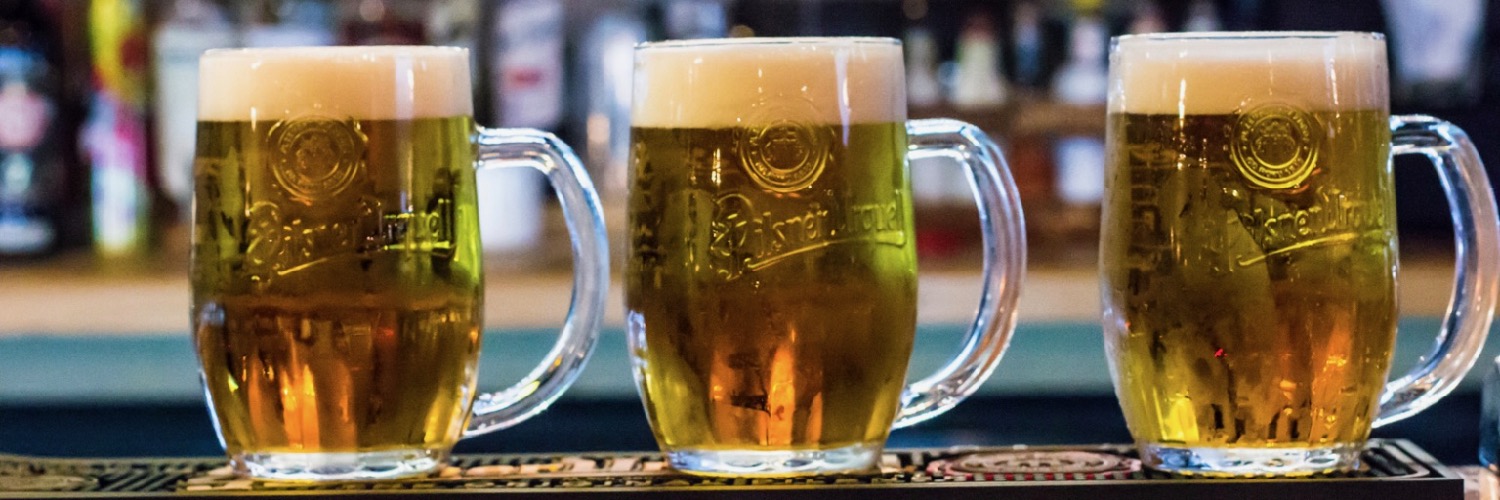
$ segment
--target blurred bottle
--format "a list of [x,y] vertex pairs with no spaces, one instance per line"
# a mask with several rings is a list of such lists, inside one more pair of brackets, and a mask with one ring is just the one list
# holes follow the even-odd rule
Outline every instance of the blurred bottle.
[[57,120],[59,91],[55,45],[47,39],[52,27],[38,5],[29,1],[12,1],[0,4],[0,261],[45,255],[54,250],[58,244],[63,184],[66,180],[65,143],[60,139],[65,135]]
[[494,111],[500,126],[554,129],[560,124],[564,109],[564,10],[561,3],[548,0],[509,0],[500,3],[493,12],[494,20],[491,42],[496,49],[492,66],[495,94]]
[[630,107],[635,45],[647,39],[646,25],[634,7],[623,6],[603,12],[596,17],[582,37],[577,59],[582,90],[586,95],[584,120],[586,159],[601,193],[602,200],[607,204],[623,203],[629,156]]
[[1166,23],[1157,0],[1145,0],[1140,2],[1133,3],[1132,19],[1128,28],[1129,34],[1142,34],[1163,32],[1167,31]]
[[1095,15],[1080,15],[1074,22],[1070,32],[1068,57],[1054,76],[1052,91],[1054,98],[1063,103],[1081,105],[1091,105],[1100,104],[1105,101],[1108,83],[1106,51],[1108,44],[1108,37],[1103,23]]
[[57,206],[59,218],[58,252],[92,247],[91,167],[81,158],[83,152],[79,147],[79,135],[89,110],[89,100],[92,93],[92,55],[90,46],[88,17],[91,7],[89,2],[73,0],[40,0],[50,22],[47,32],[53,35],[41,37],[52,48],[45,51],[52,75],[50,84],[57,92],[57,112],[52,125],[56,130],[54,151],[62,160],[64,173]]
[[[1076,133],[1059,137],[1053,144],[1052,156],[1056,168],[1055,193],[1060,206],[1053,223],[1068,249],[1091,255],[1097,244],[1100,204],[1103,196],[1105,151],[1102,131],[1091,133]],[[1080,9],[1070,32],[1068,58],[1055,76],[1052,91],[1054,99],[1063,104],[1079,107],[1102,107],[1106,99],[1108,82],[1106,51],[1109,37],[1103,23],[1092,10]]]
[[1485,71],[1480,69],[1485,51],[1484,40],[1487,2],[1482,0],[1381,0],[1389,21],[1393,84],[1392,92],[1398,102],[1427,108],[1446,109],[1472,105],[1480,99]]
[[[433,45],[465,48],[469,50],[471,86],[477,92],[487,91],[488,87],[484,83],[484,74],[481,70],[480,25],[480,0],[436,0],[431,3],[425,19],[425,35],[429,43]],[[488,118],[488,114],[483,112],[488,103],[486,96],[476,94],[474,105],[482,116],[476,117],[482,120]]]
[[200,54],[209,49],[235,46],[239,40],[238,34],[228,22],[221,6],[210,0],[175,0],[163,6],[162,19],[154,34],[154,89],[153,110],[156,166],[162,189],[175,210],[171,220],[163,222],[163,247],[174,261],[184,257],[189,238],[186,231],[193,193],[193,168],[196,131],[198,66]]
[[242,11],[241,18],[245,25],[242,41],[246,47],[321,46],[335,44],[336,38],[332,29],[335,16],[332,8],[327,2],[320,0],[252,0],[240,3]]
[[[494,4],[489,42],[492,48],[490,101],[497,126],[537,128],[554,131],[563,117],[564,95],[564,11],[561,3],[548,0],[508,0]],[[540,241],[545,225],[543,207],[542,178],[526,169],[489,169],[478,172],[479,206],[482,244],[486,252],[493,254],[523,255]]]
[[1211,0],[1194,0],[1189,7],[1183,30],[1189,32],[1200,32],[1221,31],[1223,27],[1217,8]]
[[[1045,257],[1050,253],[1045,247],[1056,239],[1052,233],[1057,209],[1055,190],[1056,170],[1052,160],[1052,131],[1015,120],[1016,125],[1011,128],[1008,147],[1005,152],[1022,202],[1027,209],[1029,245],[1038,250],[1032,254]],[[1019,107],[1024,111],[1046,94],[1048,87],[1047,73],[1050,53],[1055,52],[1048,45],[1046,13],[1039,2],[1027,0],[1016,3],[1011,16],[1013,23],[1012,35],[1013,39],[1014,80],[1026,105]]]
[[720,0],[667,0],[663,7],[663,25],[668,39],[722,38],[728,34],[728,20],[724,2]]
[[968,18],[958,40],[956,54],[956,65],[952,94],[948,100],[954,105],[960,107],[991,107],[1003,104],[1006,98],[1006,86],[1000,71],[1000,51],[993,24],[989,16],[983,13],[975,13]]
[[938,53],[935,39],[926,27],[915,26],[907,30],[904,43],[906,59],[907,103],[909,108],[925,108],[940,105],[942,100],[942,89],[937,76]]
[[597,14],[582,36],[576,61],[584,106],[581,123],[584,134],[585,161],[599,190],[610,239],[618,255],[624,255],[626,216],[625,205],[630,153],[630,106],[632,95],[634,46],[647,40],[647,27],[637,4],[623,3]]
[[1013,17],[1014,28],[1012,32],[1015,74],[1014,80],[1017,85],[1031,88],[1044,87],[1044,60],[1045,56],[1041,8],[1034,2],[1030,1],[1017,2]]
[[[471,55],[475,53],[479,45],[479,23],[480,5],[479,0],[436,0],[431,3],[426,15],[425,26],[426,38],[432,45],[452,46],[470,49]],[[477,73],[472,76],[478,77]]]
[[152,191],[147,124],[147,79],[148,42],[142,2],[138,0],[92,0],[89,16],[89,25],[94,67],[94,87],[90,102],[90,112],[80,138],[92,172],[91,183],[94,249],[99,256],[107,260],[139,259],[148,256],[152,245]]
[[418,45],[426,43],[424,28],[425,9],[431,6],[431,2],[384,0],[359,0],[340,3],[347,8],[342,14],[343,25],[340,40],[344,45]]

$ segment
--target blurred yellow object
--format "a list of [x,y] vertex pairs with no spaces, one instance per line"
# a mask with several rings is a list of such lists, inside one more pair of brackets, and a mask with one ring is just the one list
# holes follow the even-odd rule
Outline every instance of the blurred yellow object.
[[146,124],[148,40],[140,0],[94,0],[90,5],[88,18],[94,76],[89,117],[80,134],[80,145],[87,155],[91,170],[92,236],[96,252],[111,263],[131,262],[150,255],[153,242],[152,233],[150,169],[148,148],[150,143]]
[[122,102],[144,106],[146,79],[145,73],[146,55],[146,37],[139,0],[93,0],[89,12],[89,35],[97,88],[113,95]]
[[1103,5],[1103,0],[1070,0],[1069,4],[1076,15],[1094,15],[1099,13]]

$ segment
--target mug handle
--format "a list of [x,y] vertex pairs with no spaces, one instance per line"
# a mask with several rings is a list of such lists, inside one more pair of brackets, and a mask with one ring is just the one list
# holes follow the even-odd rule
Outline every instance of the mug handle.
[[499,392],[478,394],[472,408],[472,416],[462,437],[470,437],[513,426],[543,411],[575,381],[593,350],[599,334],[608,286],[608,252],[602,212],[597,193],[577,156],[567,145],[550,133],[532,129],[497,129],[479,128],[476,168],[530,167],[542,171],[558,195],[571,239],[573,262],[573,290],[569,311],[556,343],[543,362],[519,382]]
[[892,428],[911,426],[942,414],[976,391],[997,367],[1014,331],[1017,301],[1025,270],[1026,244],[1024,225],[1018,191],[997,145],[980,129],[968,123],[949,119],[908,120],[909,160],[936,157],[950,158],[965,165],[979,212],[984,249],[983,280],[978,312],[969,329],[959,354],[937,372],[906,387],[901,396],[901,405]]
[[1435,345],[1408,374],[1386,384],[1373,425],[1377,427],[1404,419],[1426,408],[1454,389],[1476,361],[1487,337],[1500,291],[1500,229],[1494,194],[1476,149],[1462,130],[1448,122],[1424,115],[1391,116],[1392,155],[1422,154],[1432,161],[1447,197],[1455,235],[1455,281],[1446,316],[1437,335]]

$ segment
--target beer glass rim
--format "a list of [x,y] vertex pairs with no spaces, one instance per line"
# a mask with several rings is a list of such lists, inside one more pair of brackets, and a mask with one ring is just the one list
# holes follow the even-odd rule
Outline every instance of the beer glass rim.
[[342,56],[363,55],[376,57],[401,55],[407,56],[465,54],[469,50],[463,47],[428,45],[379,45],[363,46],[331,45],[325,46],[248,47],[234,48],[217,48],[205,50],[201,57],[206,58],[242,56],[272,56],[287,57],[310,56]]
[[1341,39],[1362,39],[1383,41],[1385,37],[1383,33],[1354,31],[1219,31],[1217,32],[1173,32],[1119,35],[1111,38],[1114,44],[1126,42],[1162,42],[1204,40],[1227,41],[1259,41],[1279,39],[1301,39],[1318,40]]
[[825,46],[873,45],[884,46],[902,46],[899,39],[888,37],[872,37],[851,36],[847,37],[743,37],[670,40],[638,43],[634,48],[638,51],[711,47],[792,45]]

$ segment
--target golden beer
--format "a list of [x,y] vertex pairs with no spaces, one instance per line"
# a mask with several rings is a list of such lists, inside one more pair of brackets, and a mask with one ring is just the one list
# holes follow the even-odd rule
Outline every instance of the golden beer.
[[[473,123],[468,51],[455,47],[383,46],[223,49],[206,51],[200,61],[192,262],[192,330],[211,411],[234,472],[258,479],[284,481],[375,480],[427,475],[446,465],[457,440],[513,426],[541,412],[576,380],[597,341],[609,279],[607,240],[597,194],[572,149],[549,133],[530,129],[486,129]],[[569,312],[553,349],[527,376],[500,392],[475,393],[484,293],[476,194],[476,167],[538,169],[558,194],[575,264]]]
[[[396,46],[215,50],[201,58],[192,258],[192,331],[212,414],[235,472],[260,479],[307,481],[384,479],[423,475],[441,467],[458,439],[506,427],[536,414],[565,389],[585,363],[597,335],[607,281],[607,253],[597,199],[570,150],[548,133],[522,129],[481,129],[473,123],[467,51],[457,48]],[[477,165],[541,169],[560,193],[579,269],[570,314],[553,355],[502,396],[475,394],[484,293],[474,171]]]
[[1103,231],[1103,270],[1112,313],[1122,321],[1105,336],[1115,364],[1120,400],[1134,437],[1145,442],[1202,447],[1256,448],[1354,446],[1366,441],[1388,369],[1396,326],[1395,287],[1396,242],[1391,180],[1387,167],[1389,126],[1383,109],[1307,112],[1308,123],[1328,131],[1303,183],[1288,189],[1267,189],[1242,172],[1232,157],[1237,115],[1151,115],[1120,113],[1110,115],[1110,133],[1116,138],[1110,156],[1110,217]]
[[1390,156],[1392,139],[1383,39],[1369,34],[1254,33],[1120,37],[1112,48],[1106,184],[1101,241],[1105,341],[1122,410],[1147,465],[1180,472],[1211,474],[1302,474],[1355,467],[1380,408],[1395,337],[1397,242]]
[[[898,406],[915,328],[916,271],[909,184],[903,165],[906,143],[904,122],[849,125],[811,125],[781,130],[746,128],[635,128],[629,227],[634,228],[628,259],[627,310],[640,345],[642,393],[658,439],[666,449],[721,450],[828,450],[884,441]],[[805,165],[819,161],[800,175],[776,165]],[[826,151],[826,156],[809,158],[807,151]],[[801,175],[807,186],[792,187]]]
[[[875,466],[891,427],[923,421],[952,407],[992,372],[1010,330],[995,323],[1013,303],[1014,289],[986,305],[954,367],[908,386],[906,376],[916,330],[917,276],[910,181],[906,162],[910,148],[948,155],[968,147],[968,169],[993,172],[996,160],[992,143],[969,125],[954,121],[907,122],[900,43],[887,38],[775,38],[661,42],[636,48],[626,269],[626,322],[638,384],[655,437],[673,468],[694,474],[771,477],[864,472]],[[991,211],[986,230],[1023,243],[1018,206]],[[998,276],[1015,276],[1024,256],[990,248],[985,263],[1004,266]],[[980,177],[979,189],[998,199],[1002,181]]]
[[267,125],[244,121],[204,121],[199,123],[197,145],[195,245],[192,275],[194,336],[214,411],[229,454],[359,452],[418,449],[447,450],[459,437],[473,393],[480,332],[482,289],[477,242],[477,231],[470,118],[463,116],[394,120],[339,120],[313,115]]

